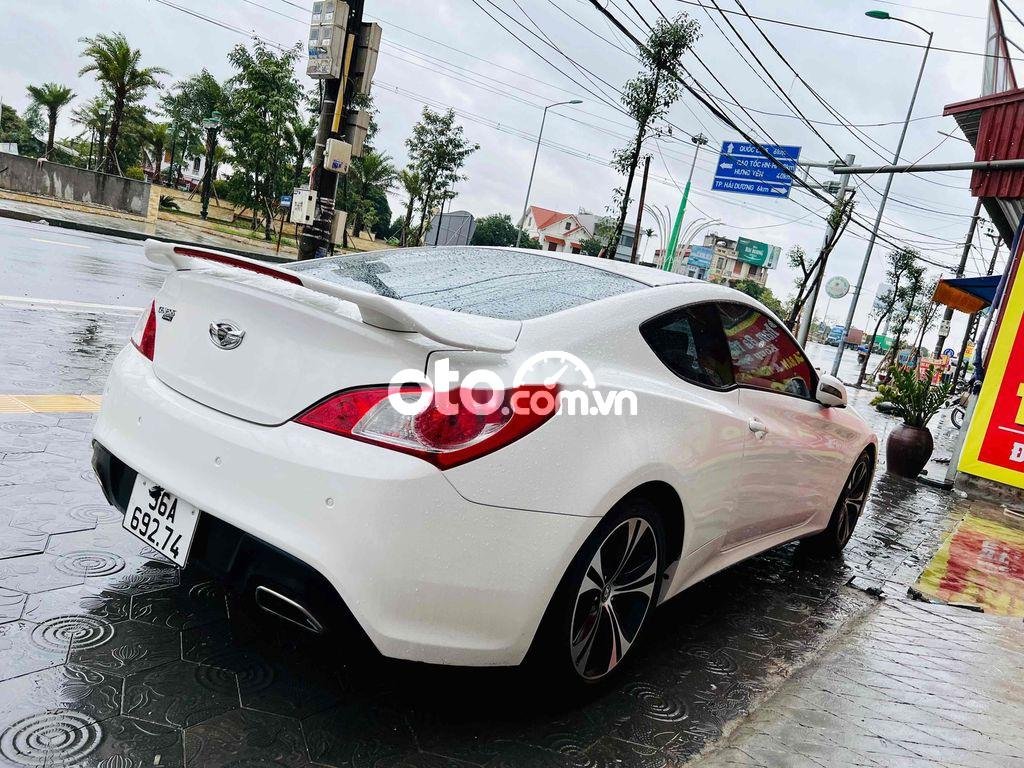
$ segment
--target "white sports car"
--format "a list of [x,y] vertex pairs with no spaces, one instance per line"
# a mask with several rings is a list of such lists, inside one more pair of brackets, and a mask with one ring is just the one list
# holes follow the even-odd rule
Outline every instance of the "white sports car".
[[440,664],[517,665],[529,659],[581,683],[600,681],[620,665],[656,605],[735,562],[797,538],[824,553],[838,554],[848,542],[863,507],[875,466],[877,439],[847,404],[843,384],[814,370],[792,336],[764,307],[739,291],[649,268],[567,254],[483,247],[414,248],[338,256],[282,266],[151,240],[147,258],[173,269],[111,370],[94,435],[94,466],[108,501],[124,513],[124,528],[178,564],[202,563],[266,610],[314,632],[353,622],[385,656]]

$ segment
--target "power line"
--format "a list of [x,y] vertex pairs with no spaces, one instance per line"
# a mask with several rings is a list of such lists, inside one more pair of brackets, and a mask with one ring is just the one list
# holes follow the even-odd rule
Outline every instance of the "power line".
[[[751,16],[757,20],[782,26],[872,42],[888,44],[922,49],[927,47],[923,44],[874,36],[870,36],[853,33],[760,16]],[[937,52],[960,54],[986,58],[1007,58],[1012,61],[1024,61],[1024,59],[966,50],[932,46],[931,50]],[[674,0],[677,2],[694,7],[711,8],[696,0]],[[726,10],[725,13],[740,15],[739,11]]]

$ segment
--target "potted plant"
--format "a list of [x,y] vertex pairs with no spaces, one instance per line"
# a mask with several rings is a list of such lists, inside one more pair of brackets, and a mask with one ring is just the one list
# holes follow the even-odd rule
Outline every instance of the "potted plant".
[[933,452],[933,440],[927,425],[931,418],[942,408],[949,393],[949,384],[934,385],[931,367],[922,378],[914,369],[897,366],[892,368],[889,383],[878,388],[886,401],[893,405],[893,412],[903,419],[903,423],[890,433],[886,445],[887,471],[900,476],[913,478],[918,476]]

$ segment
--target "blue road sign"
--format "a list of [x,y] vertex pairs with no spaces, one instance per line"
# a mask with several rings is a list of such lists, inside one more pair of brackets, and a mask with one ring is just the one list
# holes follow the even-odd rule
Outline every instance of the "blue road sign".
[[[766,157],[752,143],[737,141],[727,141],[722,144],[721,153],[716,165],[712,190],[780,198],[788,198],[792,184],[792,178],[788,173]],[[780,164],[790,171],[795,172],[801,148],[795,146],[773,145],[762,145]]]
[[292,195],[282,195],[280,199],[280,205],[283,207],[291,207],[292,203]]
[[942,355],[948,357],[955,357],[956,351],[952,348],[947,348],[943,350]]

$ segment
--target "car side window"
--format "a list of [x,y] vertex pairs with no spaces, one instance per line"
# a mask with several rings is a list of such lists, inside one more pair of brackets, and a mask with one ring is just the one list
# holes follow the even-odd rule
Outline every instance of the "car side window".
[[736,384],[808,398],[814,390],[815,377],[811,366],[804,353],[780,325],[760,311],[741,304],[722,303],[718,306],[731,357]]
[[731,360],[717,309],[711,304],[702,304],[677,309],[646,321],[640,328],[642,336],[662,363],[675,374],[687,381],[702,386],[718,389],[726,389],[734,385]]

